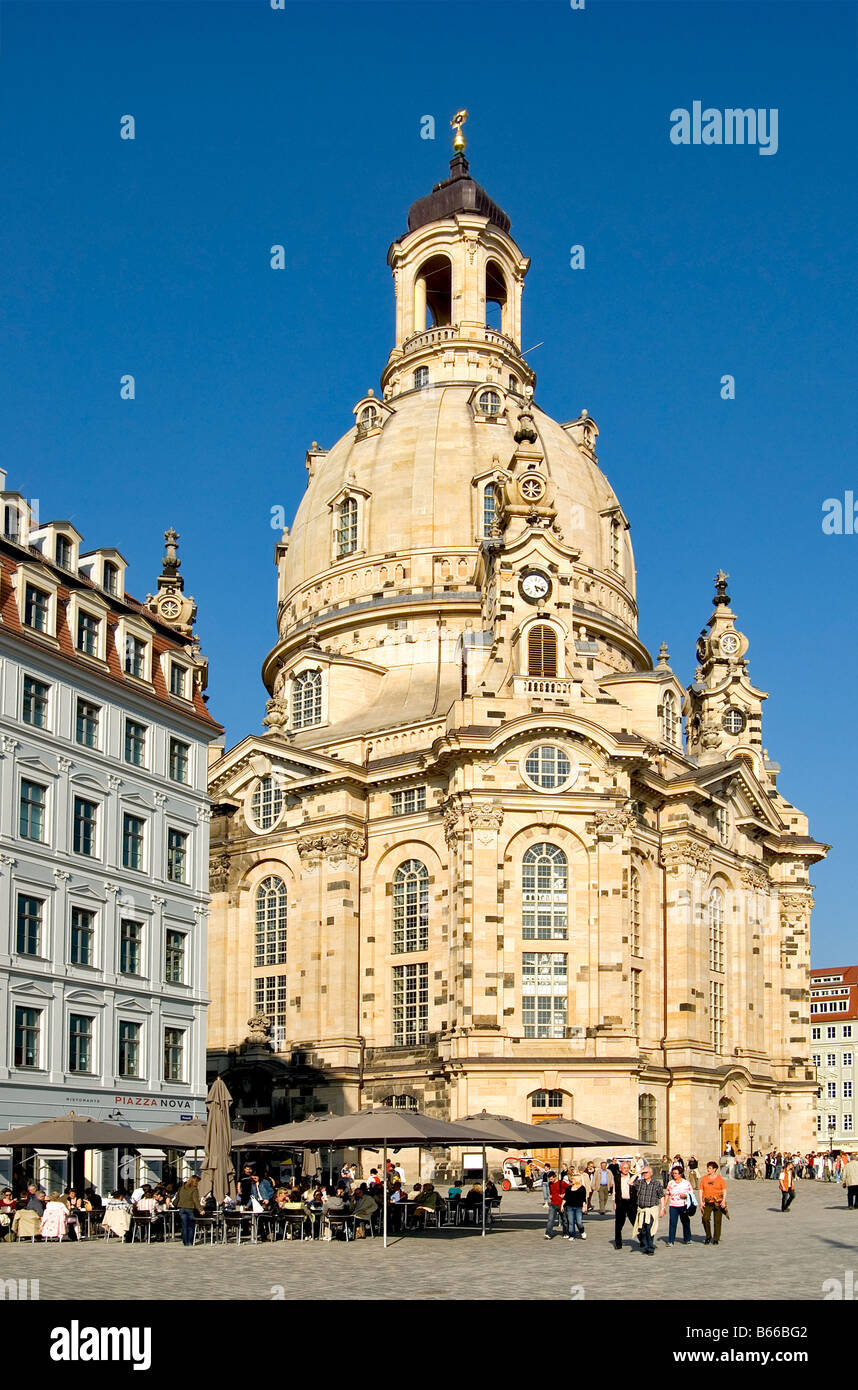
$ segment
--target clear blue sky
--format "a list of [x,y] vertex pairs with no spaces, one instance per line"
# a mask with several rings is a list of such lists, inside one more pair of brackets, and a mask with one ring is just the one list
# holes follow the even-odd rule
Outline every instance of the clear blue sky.
[[[450,114],[466,104],[472,172],[511,215],[513,235],[534,262],[525,287],[525,327],[543,409],[564,420],[587,408],[601,427],[600,459],[630,518],[636,551],[642,636],[652,650],[665,638],[681,679],[693,679],[695,638],[711,612],[712,574],[727,568],[740,627],[750,635],[751,678],[769,693],[763,741],[783,768],[780,784],[835,852],[816,872],[815,964],[858,959],[852,874],[856,847],[855,608],[858,536],[823,536],[821,502],[858,487],[856,459],[856,5],[654,3],[444,3],[294,4],[281,13],[264,0],[241,3],[4,3],[0,10],[2,261],[0,403],[7,484],[41,499],[41,516],[73,519],[90,545],[115,544],[130,561],[129,589],[141,597],[154,586],[167,524],[182,532],[183,573],[199,604],[199,632],[211,662],[210,707],[234,741],[259,728],[265,701],[258,668],[274,637],[273,505],[292,515],[305,485],[304,451],[313,439],[328,447],[352,425],[351,406],[377,379],[391,345],[394,303],[386,247],[405,227],[407,206],[447,173]],[[671,144],[669,112],[693,104],[779,109],[779,151]],[[287,269],[269,269],[271,244],[286,246]],[[586,246],[586,270],[569,269],[570,245]],[[420,139],[420,116],[436,116],[437,140]],[[136,400],[120,400],[121,374],[136,377]],[[136,140],[118,138],[124,114],[135,116]],[[723,374],[736,377],[736,400],[720,399]]]

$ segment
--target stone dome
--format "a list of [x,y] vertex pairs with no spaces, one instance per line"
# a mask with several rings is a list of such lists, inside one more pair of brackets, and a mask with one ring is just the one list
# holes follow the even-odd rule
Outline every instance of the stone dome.
[[[465,382],[409,391],[391,400],[382,429],[362,437],[354,427],[323,456],[316,455],[309,484],[296,515],[283,565],[281,590],[287,603],[300,598],[292,620],[301,616],[300,596],[356,561],[354,554],[338,561],[332,554],[332,505],[349,488],[367,496],[366,526],[359,559],[366,561],[444,551],[476,558],[481,538],[481,510],[474,497],[481,479],[507,464],[516,447],[513,435],[523,400],[507,396],[505,413],[493,423],[477,421],[472,408],[473,384]],[[557,523],[565,540],[580,551],[580,566],[598,572],[609,568],[603,537],[603,514],[619,507],[617,498],[590,451],[579,448],[573,435],[584,432],[581,420],[565,428],[534,406],[533,415],[547,471],[554,486]],[[628,531],[624,529],[623,586],[633,601],[635,589],[633,556]]]

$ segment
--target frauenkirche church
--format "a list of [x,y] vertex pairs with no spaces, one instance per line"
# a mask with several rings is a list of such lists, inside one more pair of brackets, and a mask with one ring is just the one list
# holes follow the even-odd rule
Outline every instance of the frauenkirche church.
[[812,1148],[817,1085],[809,1054],[809,867],[827,852],[777,786],[778,768],[761,744],[763,692],[753,682],[723,573],[717,576],[713,611],[697,644],[696,680],[684,690],[663,647],[656,665],[638,638],[634,562],[627,517],[597,461],[597,426],[586,412],[560,425],[534,403],[535,375],[521,354],[521,298],[529,262],[510,235],[510,219],[470,175],[459,121],[450,176],[410,208],[407,230],[388,251],[396,295],[396,340],[376,393],[354,404],[354,423],[333,447],[306,453],[307,489],[291,529],[277,546],[279,639],[265,660],[266,733],[247,737],[213,764],[210,1066],[226,1075],[250,1128],[300,1117],[313,1109],[354,1110],[374,1102],[417,1108],[452,1118],[484,1109],[526,1119],[569,1117],[640,1137],[652,1151],[710,1156],[727,1137],[745,1147],[749,1120],[762,1147]]

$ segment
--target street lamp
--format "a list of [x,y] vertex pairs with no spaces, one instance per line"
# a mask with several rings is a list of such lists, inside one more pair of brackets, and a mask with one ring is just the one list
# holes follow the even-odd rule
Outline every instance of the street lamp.
[[752,1156],[754,1152],[754,1139],[757,1127],[753,1119],[749,1120],[747,1125],[749,1144],[749,1152]]

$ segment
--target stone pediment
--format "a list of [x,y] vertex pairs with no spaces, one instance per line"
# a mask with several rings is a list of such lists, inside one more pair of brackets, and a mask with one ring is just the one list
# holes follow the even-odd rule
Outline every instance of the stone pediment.
[[30,757],[22,757],[18,759],[17,764],[19,768],[45,775],[53,777],[57,777],[57,769],[51,766],[37,755]]
[[68,992],[65,996],[65,1000],[69,1003],[91,1006],[95,1006],[102,1007],[105,1002],[104,998],[97,995],[90,990],[82,989],[76,989]]
[[49,1001],[53,999],[53,993],[50,986],[41,984],[30,979],[10,987],[10,993],[17,998],[29,998]]
[[209,793],[215,801],[242,795],[250,781],[274,773],[281,786],[304,783],[312,779],[324,779],[331,774],[342,776],[345,771],[363,772],[342,760],[291,748],[287,744],[267,738],[247,739],[211,770]]

